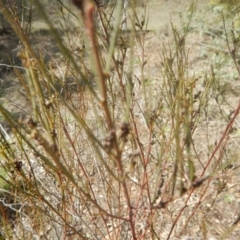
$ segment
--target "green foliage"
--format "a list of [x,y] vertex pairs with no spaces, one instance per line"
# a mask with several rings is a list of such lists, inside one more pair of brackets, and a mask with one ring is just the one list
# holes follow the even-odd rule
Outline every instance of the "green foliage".
[[0,179],[1,177],[0,182],[0,189],[7,190],[11,187],[10,186],[8,182],[6,180],[8,176],[7,172],[6,171],[2,166],[0,169]]

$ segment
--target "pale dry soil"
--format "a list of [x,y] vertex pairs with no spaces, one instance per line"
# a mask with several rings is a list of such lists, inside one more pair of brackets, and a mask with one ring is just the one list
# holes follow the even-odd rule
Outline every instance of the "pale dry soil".
[[[210,73],[210,64],[218,64],[220,70],[222,93],[226,100],[222,103],[221,110],[222,114],[227,116],[230,110],[234,110],[237,105],[240,91],[240,80],[233,63],[230,59],[222,28],[219,22],[219,15],[210,8],[207,0],[197,2],[196,11],[190,25],[190,31],[188,35],[186,44],[189,54],[189,64],[188,66],[190,78],[198,78],[197,87],[200,91],[204,86],[203,81],[205,74]],[[211,188],[215,190],[223,179],[215,179],[208,189],[209,193],[208,198],[196,213],[186,232],[179,237],[177,235],[181,230],[181,228],[187,219],[183,216],[178,230],[174,231],[171,239],[204,239],[200,237],[204,227],[206,230],[207,239],[216,239],[230,227],[239,216],[240,195],[238,181],[239,181],[237,169],[239,165],[239,161],[234,161],[234,167],[226,170],[224,174],[227,183],[224,191],[219,194],[217,201],[213,204],[214,200],[216,196],[211,194]],[[189,1],[173,0],[149,0],[149,13],[148,32],[145,38],[146,42],[145,57],[147,59],[146,78],[150,78],[156,82],[161,81],[161,52],[163,48],[163,44],[168,44],[173,47],[173,39],[171,23],[179,29],[187,22],[187,16],[190,14]],[[0,50],[1,64],[6,64],[1,66],[0,78],[1,90],[0,92],[1,102],[17,119],[21,116],[27,116],[29,107],[11,66],[6,66],[13,62],[13,64],[21,67],[21,62],[17,56],[17,52],[22,48],[17,39],[10,29],[9,30],[0,32]],[[200,153],[203,163],[209,158],[209,151],[208,146],[219,140],[220,137],[224,130],[226,123],[218,112],[219,109],[214,109],[214,99],[209,99],[209,109],[210,109],[208,122],[204,122],[196,129],[195,136],[200,141],[196,148]],[[33,25],[40,29],[36,31],[32,39],[37,51],[42,51],[46,61],[59,56],[58,49],[45,25],[36,20]],[[237,131],[230,137],[229,144],[230,147],[227,154],[230,158],[239,159],[239,151],[231,151],[231,149],[237,149],[240,143],[239,134],[239,117],[235,125]],[[196,192],[189,203],[189,208],[185,211],[188,215],[200,198],[201,194]],[[240,226],[237,224],[232,232],[226,239],[240,239]],[[170,230],[172,218],[169,218],[169,223],[166,224],[166,232],[162,232],[161,239],[165,239]],[[10,130],[2,118],[0,119],[2,125],[6,131]],[[136,75],[141,74],[136,66]],[[140,7],[139,12],[144,11]],[[157,90],[153,93],[157,95]],[[179,209],[176,209],[176,215]]]

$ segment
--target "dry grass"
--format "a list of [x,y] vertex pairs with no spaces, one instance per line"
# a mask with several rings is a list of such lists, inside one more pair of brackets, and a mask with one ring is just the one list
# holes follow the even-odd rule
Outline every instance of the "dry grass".
[[[191,27],[195,6],[189,8],[188,17],[182,15],[180,28],[172,24],[170,32],[172,40],[161,45],[157,40],[149,45],[149,36],[155,34],[148,31],[148,18],[147,3],[141,11],[134,0],[128,10],[128,31],[122,30],[121,4],[95,10],[93,15],[93,4],[87,0],[84,10],[79,11],[66,1],[50,7],[36,0],[33,5],[26,5],[25,11],[10,4],[0,2],[1,11],[22,43],[19,53],[23,69],[12,66],[29,110],[19,119],[10,112],[5,101],[0,105],[1,117],[11,128],[10,133],[3,127],[1,133],[1,205],[1,234],[3,239],[186,239],[239,239],[238,219],[239,131],[239,117],[240,103],[228,78],[240,78],[237,32],[228,31],[231,20],[223,18],[224,25],[218,38],[217,33],[212,33],[219,42],[220,49],[225,44],[226,51],[215,56],[208,47],[205,53],[213,57],[206,72],[202,60],[192,55],[193,39],[198,33],[197,27]],[[34,40],[39,35],[48,41],[49,48],[42,49]],[[204,39],[208,38],[212,28],[200,30]],[[229,69],[235,73],[231,76],[227,75]],[[158,54],[152,54],[157,48]]]

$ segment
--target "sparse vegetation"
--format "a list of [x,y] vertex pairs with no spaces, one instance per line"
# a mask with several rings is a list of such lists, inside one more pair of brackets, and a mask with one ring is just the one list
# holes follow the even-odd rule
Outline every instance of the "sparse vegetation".
[[[20,40],[21,45],[15,48],[15,56],[2,64],[5,73],[13,78],[12,89],[18,89],[19,98],[10,102],[15,104],[13,109],[7,98],[2,98],[0,106],[1,119],[0,162],[0,239],[191,239],[239,239],[240,231],[238,224],[239,168],[239,114],[240,108],[238,82],[240,77],[239,52],[239,34],[232,26],[233,20],[222,11],[219,15],[222,20],[215,28],[200,28],[191,26],[197,5],[193,3],[188,7],[187,15],[181,14],[177,27],[172,21],[169,42],[157,41],[152,49],[157,68],[152,73],[152,64],[149,49],[149,34],[155,34],[150,31],[148,9],[151,1],[146,1],[139,6],[139,2],[131,0],[127,12],[127,29],[123,29],[126,19],[122,18],[122,2],[112,3],[108,7],[97,8],[91,0],[74,1],[77,8],[69,1],[35,1],[28,1],[0,1],[0,8],[4,23],[12,38]],[[192,57],[190,40],[193,34],[211,39],[207,43],[197,42],[204,50]],[[240,13],[234,7],[234,19]],[[21,98],[23,108],[19,108],[17,103]],[[215,46],[209,43],[214,40],[219,43]],[[208,66],[203,68],[206,58]]]

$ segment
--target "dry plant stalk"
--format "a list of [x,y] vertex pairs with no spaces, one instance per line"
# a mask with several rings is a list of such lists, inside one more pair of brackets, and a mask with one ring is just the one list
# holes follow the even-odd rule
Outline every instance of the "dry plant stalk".
[[[205,121],[203,112],[207,109],[209,96],[213,93],[214,67],[211,75],[205,77],[205,89],[201,92],[197,90],[199,79],[189,74],[188,63],[187,41],[191,17],[181,31],[172,25],[174,44],[161,47],[161,67],[159,81],[146,74],[148,65],[146,55],[147,17],[139,18],[137,10],[137,1],[130,1],[129,17],[131,26],[130,31],[123,31],[121,19],[122,5],[118,2],[115,9],[97,9],[93,1],[87,0],[72,0],[80,11],[79,15],[72,12],[63,4],[59,2],[60,9],[58,13],[62,18],[61,26],[67,25],[64,11],[78,19],[82,19],[84,30],[77,26],[73,32],[79,30],[84,43],[79,52],[72,48],[70,41],[66,43],[61,35],[67,29],[57,29],[40,0],[34,0],[40,14],[47,24],[64,57],[64,64],[57,58],[48,63],[36,53],[28,36],[17,20],[12,8],[0,1],[0,9],[25,47],[20,54],[24,71],[15,68],[15,72],[23,87],[24,94],[31,108],[28,121],[21,119],[17,120],[0,104],[0,113],[12,128],[11,138],[15,141],[10,144],[6,134],[1,134],[0,144],[2,157],[1,166],[7,175],[1,177],[7,185],[0,206],[3,226],[1,230],[6,238],[13,239],[16,231],[18,238],[32,239],[36,236],[53,239],[171,239],[174,235],[180,238],[191,228],[192,221],[197,217],[200,207],[207,203],[212,182],[217,179],[227,179],[227,173],[222,171],[224,155],[232,129],[240,110],[240,101],[226,124],[226,127],[216,145],[210,148],[208,159],[203,160],[199,152],[197,133],[200,124]],[[206,216],[201,216],[201,233],[205,240],[208,236],[209,227]],[[10,218],[6,209],[14,211],[14,230],[10,229]],[[225,187],[223,180],[215,190],[216,198],[212,205]],[[238,220],[221,236],[230,236],[237,224]],[[75,90],[68,90],[68,80],[66,76],[71,76]],[[191,203],[195,193],[200,195],[196,202]],[[231,54],[238,70],[236,54]],[[228,40],[229,52],[234,52],[238,49],[232,49]],[[100,27],[96,25],[96,14],[99,20]],[[138,52],[136,59],[135,54],[136,48]],[[89,43],[86,49],[85,43]]]

